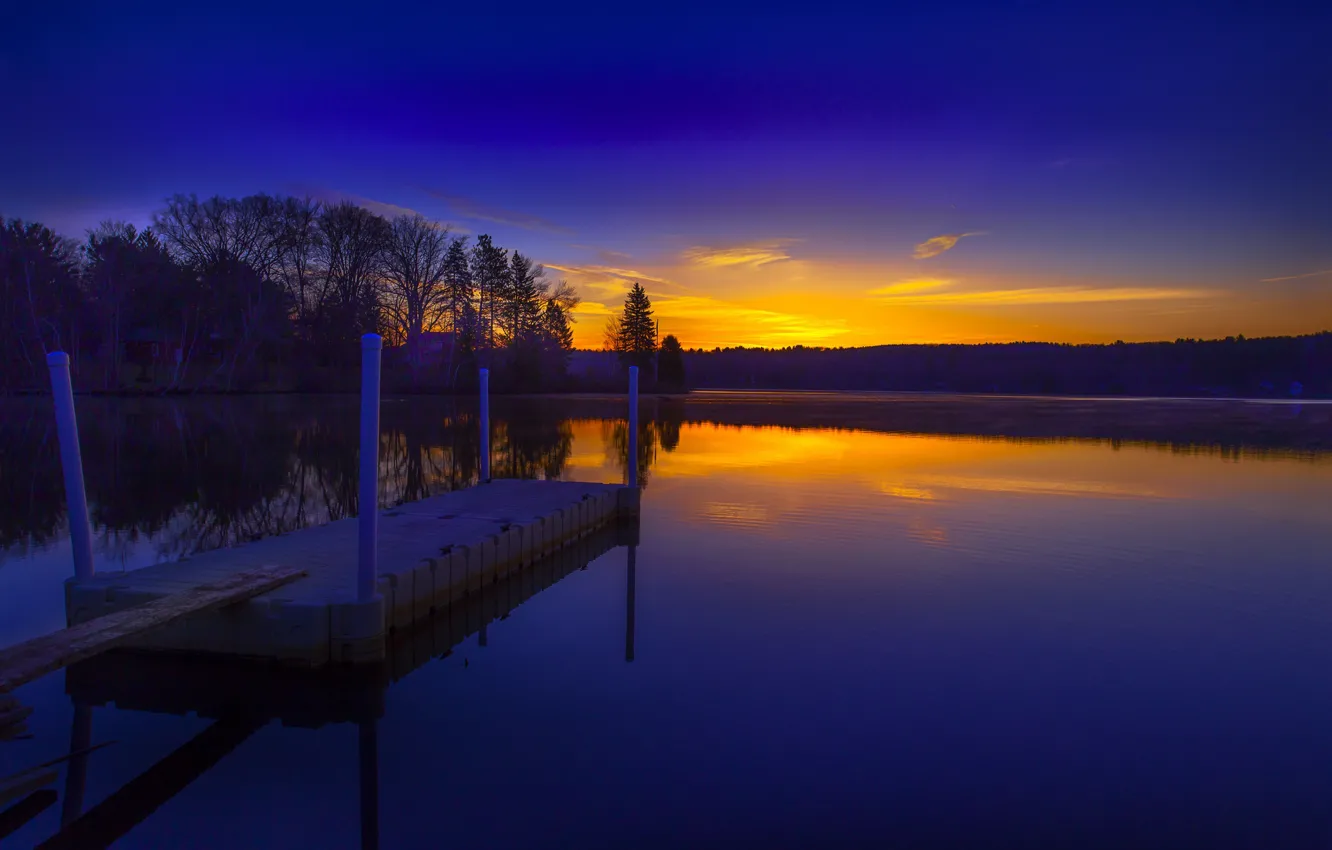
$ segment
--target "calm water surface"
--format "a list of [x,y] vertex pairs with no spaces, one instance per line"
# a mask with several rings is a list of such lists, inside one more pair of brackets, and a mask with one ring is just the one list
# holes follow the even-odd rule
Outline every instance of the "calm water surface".
[[[51,675],[20,690],[32,738],[0,743],[0,775],[68,753],[77,710],[91,718],[91,742],[117,742],[88,756],[82,800],[61,772],[59,801],[0,845],[38,846],[80,811],[94,815],[115,847],[524,848],[807,846],[1328,847],[1332,841],[1332,524],[1326,408],[1170,404],[718,395],[647,403],[637,462],[646,481],[640,529],[589,543],[590,560],[547,569],[544,588],[510,589],[494,610],[509,613],[450,647],[447,634],[408,641],[384,676],[317,682],[255,669],[122,661]],[[121,570],[355,514],[355,400],[285,399],[79,402],[99,570]],[[63,626],[62,583],[71,571],[51,416],[41,400],[6,403],[0,439],[0,644]],[[495,474],[621,482],[627,465],[622,403],[573,400],[498,400]],[[467,485],[476,477],[475,417],[466,404],[415,398],[384,403],[382,505]]]

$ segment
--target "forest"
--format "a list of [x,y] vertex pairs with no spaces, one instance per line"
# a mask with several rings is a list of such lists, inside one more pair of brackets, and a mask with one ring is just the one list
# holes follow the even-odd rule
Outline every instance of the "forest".
[[[78,390],[112,393],[347,391],[358,387],[359,335],[375,331],[385,337],[385,389],[389,392],[472,393],[479,366],[492,370],[491,387],[499,393],[619,390],[623,377],[607,371],[570,373],[577,291],[566,282],[548,280],[540,263],[481,234],[471,240],[415,213],[386,218],[353,203],[259,194],[239,199],[177,195],[167,200],[142,231],[125,222],[105,222],[77,242],[35,222],[0,221],[0,394],[43,391],[48,385],[44,354],[55,349],[70,352]],[[635,282],[621,311],[607,322],[604,347],[616,354],[610,363],[643,366],[648,392],[704,388],[904,391],[1062,395],[1332,398],[1332,335],[1076,345],[1032,342],[970,345],[886,345],[856,348],[684,349],[673,334],[659,340],[649,294]]]
[[387,387],[457,390],[474,381],[478,365],[490,368],[498,390],[555,389],[564,381],[578,294],[565,281],[547,281],[543,267],[516,250],[508,252],[483,233],[471,241],[417,214],[385,218],[350,202],[331,203],[261,194],[242,198],[170,197],[143,230],[123,222],[104,222],[79,241],[58,234],[41,224],[12,219],[0,223],[0,392],[40,390],[47,382],[44,354],[55,349],[70,352],[78,389],[111,392],[338,390],[356,386],[360,334],[376,331],[385,337]]
[[1181,339],[1171,342],[1076,345],[1029,343],[965,345],[894,345],[839,349],[796,347],[780,349],[736,348],[686,351],[683,358],[691,387],[720,388],[941,392],[1069,395],[1297,398],[1332,398],[1332,332],[1313,335],[1247,339],[1243,335],[1219,340]]

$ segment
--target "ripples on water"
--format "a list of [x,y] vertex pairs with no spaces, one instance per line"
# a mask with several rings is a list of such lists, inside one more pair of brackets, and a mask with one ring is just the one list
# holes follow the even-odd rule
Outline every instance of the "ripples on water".
[[[87,810],[208,726],[201,705],[179,704],[183,717],[160,713],[167,681],[225,694],[297,695],[323,712],[361,699],[370,714],[329,713],[299,728],[269,723],[127,834],[120,846],[358,846],[364,824],[358,750],[375,716],[380,846],[554,847],[907,845],[912,846],[1321,846],[1332,833],[1331,611],[1329,407],[1321,405],[707,393],[687,401],[647,399],[636,462],[645,485],[641,529],[535,581],[474,605],[397,652],[392,684],[301,683],[291,674],[222,671],[159,660],[101,672],[104,698],[142,702],[93,708],[93,739],[121,741],[89,758]],[[79,402],[98,570],[123,570],[355,514],[355,399],[289,398]],[[70,570],[53,428],[43,400],[6,403],[0,431],[0,592],[4,643],[63,626],[62,582]],[[628,462],[622,401],[591,399],[496,399],[495,475],[622,482]],[[478,473],[474,410],[445,399],[384,402],[381,505],[473,484]],[[61,673],[22,689],[33,739],[0,744],[0,773],[10,773],[66,751],[73,709]],[[60,829],[57,805],[13,838],[28,847]],[[635,543],[634,583],[629,585],[627,542]]]

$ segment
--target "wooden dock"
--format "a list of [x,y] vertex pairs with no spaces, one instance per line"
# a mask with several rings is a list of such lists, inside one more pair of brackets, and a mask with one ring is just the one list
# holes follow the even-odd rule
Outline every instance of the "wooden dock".
[[430,618],[432,613],[503,579],[512,571],[535,562],[602,527],[638,515],[637,488],[558,481],[499,480],[379,512],[377,595],[367,601],[356,598],[358,521],[349,519],[125,573],[105,574],[66,583],[67,621],[73,626],[263,568],[300,571],[304,576],[238,604],[182,618],[122,642],[135,648],[268,659],[301,666],[384,661],[391,635]]
[[[65,672],[65,691],[77,706],[115,706],[118,710],[218,719],[241,716],[262,718],[289,727],[317,729],[329,724],[355,723],[382,718],[388,688],[436,660],[453,654],[468,638],[480,638],[500,620],[521,616],[524,604],[555,584],[569,579],[609,552],[618,553],[600,568],[622,571],[630,547],[637,544],[637,530],[631,526],[604,527],[525,568],[511,571],[502,579],[434,611],[431,617],[389,635],[387,655],[381,663],[302,669],[218,656],[195,656],[155,652],[113,652],[70,666]],[[484,640],[478,640],[472,652],[485,653]]]

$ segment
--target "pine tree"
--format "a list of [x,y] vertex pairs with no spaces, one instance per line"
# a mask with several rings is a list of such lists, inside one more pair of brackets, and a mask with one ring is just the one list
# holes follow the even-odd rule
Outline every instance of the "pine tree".
[[622,361],[629,365],[634,365],[644,368],[651,365],[656,346],[655,327],[652,317],[651,302],[641,284],[635,282],[626,299],[622,314],[619,321],[618,342],[615,349],[620,355]]
[[449,304],[450,328],[456,333],[461,330],[464,308],[472,303],[474,290],[471,272],[468,262],[465,237],[457,237],[450,242],[445,259],[445,278],[446,296]]
[[481,347],[494,349],[496,341],[496,326],[499,306],[506,293],[509,277],[508,259],[505,250],[494,245],[490,235],[484,234],[477,237],[477,241],[471,252],[471,276],[478,293],[478,317],[481,327],[481,333],[478,342]]
[[542,316],[543,329],[554,345],[565,353],[573,349],[573,331],[567,315],[562,307],[554,300],[548,300],[545,304],[544,312]]
[[519,342],[535,334],[540,328],[542,316],[541,297],[545,292],[544,268],[515,250],[511,257],[504,301],[505,311],[505,332],[510,343]]

